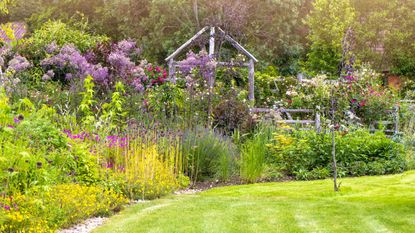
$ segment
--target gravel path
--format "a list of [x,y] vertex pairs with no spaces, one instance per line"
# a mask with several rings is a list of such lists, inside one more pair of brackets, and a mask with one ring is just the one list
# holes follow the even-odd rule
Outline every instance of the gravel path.
[[72,227],[71,228],[58,231],[58,233],[89,233],[93,230],[99,226],[104,224],[104,222],[109,218],[101,217],[94,217],[96,218],[92,218],[88,219],[82,223]]

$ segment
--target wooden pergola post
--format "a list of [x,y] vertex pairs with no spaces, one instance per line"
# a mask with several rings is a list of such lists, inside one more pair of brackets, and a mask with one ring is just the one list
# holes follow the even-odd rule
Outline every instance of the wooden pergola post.
[[255,79],[254,81],[255,70],[255,66],[253,58],[252,60],[251,58],[248,64],[249,74],[248,73],[249,91],[249,100],[251,105],[254,105],[255,101],[255,97],[254,93],[255,89],[254,87]]
[[[210,59],[212,59],[214,58],[215,46],[215,27],[211,27],[210,33],[209,48],[209,55]],[[214,74],[210,77],[209,78],[209,88],[212,89],[213,89],[214,84],[215,80],[216,69],[213,73]]]
[[[211,126],[212,122],[212,98],[215,80],[216,70],[216,68],[208,78],[208,125]],[[209,55],[210,59],[214,58],[215,44],[215,27],[211,27],[210,30],[209,49]]]
[[169,80],[173,83],[175,84],[176,82],[176,76],[175,78],[176,68],[174,63],[174,59],[172,58],[168,61],[169,73]]

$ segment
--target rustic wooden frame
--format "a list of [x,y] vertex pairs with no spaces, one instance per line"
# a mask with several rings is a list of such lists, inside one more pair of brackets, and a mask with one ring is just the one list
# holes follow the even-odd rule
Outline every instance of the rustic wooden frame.
[[[217,62],[216,66],[231,67],[248,67],[249,72],[248,73],[249,92],[248,96],[250,101],[253,106],[255,98],[254,92],[255,90],[255,64],[259,60],[255,57],[241,45],[223,30],[219,27],[211,27],[207,26],[203,28],[165,59],[168,65],[169,73],[169,78],[174,84],[176,81],[176,68],[178,64],[175,60],[175,58],[196,40],[203,34],[208,32],[210,28],[209,51],[209,56],[215,57],[215,40],[218,34],[220,35],[236,49],[243,54],[250,60],[246,63],[222,62]],[[214,89],[213,88],[215,81],[215,77],[211,77],[211,78],[208,82],[210,89]]]

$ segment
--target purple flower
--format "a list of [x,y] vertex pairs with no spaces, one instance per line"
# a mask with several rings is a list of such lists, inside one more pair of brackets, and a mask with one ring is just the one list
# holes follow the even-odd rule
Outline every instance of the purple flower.
[[206,51],[202,50],[197,54],[192,53],[194,52],[189,52],[186,59],[182,61],[179,62],[179,68],[184,75],[189,75],[192,71],[194,69],[198,69],[200,75],[206,80],[207,80],[214,75],[214,71],[216,66],[214,59],[210,57]]
[[81,54],[73,45],[66,45],[61,48],[59,53],[51,57],[45,59],[41,61],[41,66],[47,69],[58,69],[65,73],[66,73],[64,78],[67,80],[70,80],[74,78],[84,78],[90,75],[94,77],[94,79],[98,84],[107,85],[109,75],[108,68],[100,66],[100,64],[96,65],[89,63],[86,57]]
[[19,55],[16,55],[13,59],[9,61],[8,66],[8,70],[14,70],[15,72],[19,72],[24,71],[31,67],[32,66],[31,64],[26,58]]
[[108,57],[108,61],[120,77],[124,79],[128,77],[131,70],[134,69],[135,65],[126,54],[120,51],[116,51],[111,53]]
[[73,74],[69,73],[65,74],[65,79],[67,80],[71,80],[73,78]]
[[108,83],[109,71],[107,67],[101,67],[101,65],[97,65],[92,67],[91,68],[89,72],[90,72],[89,74],[95,79],[93,80],[99,83],[104,85],[108,85]]
[[343,79],[350,81],[354,81],[355,79],[352,75],[348,75],[343,77],[345,78]]
[[55,75],[54,71],[52,70],[50,70],[42,76],[42,80],[45,81],[51,80]]
[[54,41],[45,47],[47,48],[45,49],[48,54],[51,54],[59,50],[59,46],[57,45],[55,41]]
[[63,132],[64,133],[68,135],[72,134],[71,133],[71,130],[67,129],[64,129]]
[[11,207],[9,205],[5,205],[4,208],[5,210],[10,211]]
[[135,42],[131,40],[122,40],[117,43],[116,48],[117,49],[121,51],[126,54],[129,54],[135,51],[136,51],[136,42]]

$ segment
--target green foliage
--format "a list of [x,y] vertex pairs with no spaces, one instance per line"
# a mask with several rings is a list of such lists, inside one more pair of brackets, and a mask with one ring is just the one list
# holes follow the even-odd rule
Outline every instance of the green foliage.
[[107,41],[108,38],[101,36],[95,36],[88,33],[84,31],[76,29],[60,21],[47,21],[41,28],[34,31],[30,38],[26,40],[25,44],[23,44],[21,49],[23,53],[29,55],[33,59],[35,64],[38,64],[39,61],[47,56],[45,49],[47,45],[52,44],[50,43],[55,42],[57,46],[61,47],[68,44],[73,44],[76,48],[82,52],[84,52],[96,46],[96,44],[100,42]]
[[94,92],[95,94],[94,87],[93,77],[89,76],[88,77],[84,79],[84,91],[79,94],[82,96],[82,100],[78,108],[83,115],[82,118],[82,123],[87,127],[94,124],[95,122],[95,116],[92,111],[92,107],[96,102],[94,99]]
[[8,14],[9,12],[9,8],[10,6],[13,2],[13,0],[1,0],[0,3],[0,12],[3,14]]
[[44,146],[50,148],[65,148],[67,143],[66,139],[62,133],[58,129],[49,119],[41,118],[38,117],[38,114],[33,114],[16,126],[15,130],[18,135],[27,138],[29,145],[34,146]]
[[[407,168],[407,161],[402,145],[385,136],[382,132],[377,132],[373,135],[367,130],[359,129],[346,134],[336,133],[336,156],[338,165],[343,174],[355,176],[374,174],[378,175],[396,173],[401,172]],[[291,134],[283,133],[276,133],[274,137],[274,142],[270,145],[273,151],[274,161],[277,166],[281,166],[288,175],[293,175],[298,179],[311,179],[324,178],[329,176],[331,169],[331,139],[329,134],[318,134],[313,131],[296,131]]]
[[[7,197],[0,197],[0,202],[2,206],[0,209],[0,231],[5,232],[19,232],[23,231],[30,232],[54,232],[60,228],[67,227],[89,217],[100,215],[108,216],[114,212],[121,210],[122,206],[127,203],[125,198],[111,191],[104,190],[95,186],[89,187],[76,184],[59,184],[51,187],[45,190],[39,189],[32,189],[30,194],[23,195],[19,194]],[[11,209],[5,208],[7,205]]]
[[159,116],[163,118],[166,117],[170,117],[184,110],[184,101],[185,95],[184,90],[177,85],[170,82],[166,83],[152,88],[147,91],[146,96],[148,103],[149,110],[155,115]]
[[269,151],[266,145],[270,142],[271,133],[274,129],[270,126],[264,125],[259,125],[257,129],[252,138],[246,140],[243,144],[241,149],[240,162],[240,177],[245,181],[251,183],[255,182],[263,176],[265,166],[267,157]]
[[262,106],[266,107],[269,106],[277,106],[283,104],[286,99],[286,94],[289,89],[293,86],[297,85],[298,82],[296,78],[292,77],[283,77],[278,74],[274,67],[268,67],[264,72],[257,71],[255,74],[255,102],[256,106]]
[[342,40],[348,28],[352,26],[356,14],[354,9],[351,5],[349,0],[341,0],[337,1],[327,0],[317,0],[313,2],[313,8],[306,20],[307,25],[310,31],[308,37],[310,41],[310,50],[307,55],[307,60],[305,64],[306,71],[313,74],[324,73],[335,76],[339,74],[339,66],[341,62],[342,54]]
[[125,119],[127,112],[124,111],[125,100],[124,93],[125,95],[125,90],[124,86],[121,82],[117,82],[115,86],[115,92],[112,93],[111,102],[103,104],[102,109],[102,115],[100,116],[100,120],[106,125],[109,127],[109,130],[113,130],[121,126],[125,121]]
[[[415,6],[412,1],[400,1],[396,0],[388,1],[383,0],[363,1],[359,1],[353,0],[353,5],[357,13],[357,19],[354,27],[356,40],[355,53],[362,62],[369,62],[377,71],[389,70],[396,74],[407,76],[414,77],[413,67],[415,63],[414,52],[414,46],[413,37],[415,33],[414,27],[415,23],[415,19],[413,13]],[[384,51],[381,53],[377,52],[380,48]]]
[[223,136],[221,136],[213,131],[206,129],[201,128],[188,132],[184,137],[182,152],[186,162],[186,170],[192,182],[209,179],[213,177],[225,181],[232,175],[232,168],[234,167],[235,157],[235,150],[234,146],[230,140]]

